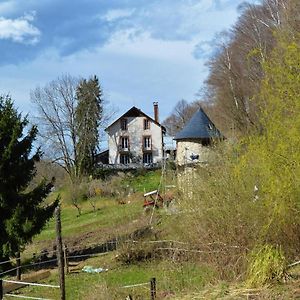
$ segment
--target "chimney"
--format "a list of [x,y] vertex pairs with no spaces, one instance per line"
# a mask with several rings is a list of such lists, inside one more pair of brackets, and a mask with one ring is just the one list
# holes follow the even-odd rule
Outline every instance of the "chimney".
[[158,102],[153,102],[154,112],[154,120],[157,122],[159,122],[159,113],[158,106]]

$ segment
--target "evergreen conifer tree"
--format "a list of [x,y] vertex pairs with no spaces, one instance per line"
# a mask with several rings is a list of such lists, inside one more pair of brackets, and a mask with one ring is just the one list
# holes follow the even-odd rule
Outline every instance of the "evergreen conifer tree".
[[37,132],[37,127],[33,125],[25,135],[24,131],[28,125],[28,119],[21,116],[14,107],[11,98],[0,96],[0,229],[0,259],[5,257],[16,256],[19,252],[23,250],[25,245],[32,240],[33,236],[39,233],[45,224],[52,216],[55,208],[58,204],[58,199],[48,206],[43,203],[45,198],[49,193],[52,187],[52,183],[42,182],[32,190],[28,190],[28,186],[35,174],[35,162],[39,161],[41,156],[40,150],[33,150],[33,143],[36,138]]
[[102,119],[103,107],[102,91],[99,82],[98,78],[95,76],[87,80],[83,79],[78,86],[77,91],[77,96],[78,104],[76,110],[76,116],[75,118],[78,138],[77,142],[78,172],[79,175],[87,175],[92,173],[95,165],[95,157],[99,142],[99,127]]

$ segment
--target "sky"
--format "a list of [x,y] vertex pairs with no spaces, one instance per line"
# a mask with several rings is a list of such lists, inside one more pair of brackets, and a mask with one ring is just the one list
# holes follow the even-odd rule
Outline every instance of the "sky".
[[[39,86],[43,86],[65,74],[87,78],[93,75],[98,75],[106,100],[116,112],[116,117],[135,105],[149,115],[153,115],[153,101],[159,101],[160,120],[166,118],[171,112],[177,101],[184,99],[190,102],[199,99],[197,95],[209,73],[205,64],[212,53],[219,33],[230,28],[237,20],[239,6],[244,0],[71,0],[0,0],[0,94],[10,94],[19,110],[24,113],[35,114],[34,106],[30,101],[30,91]],[[250,4],[258,0],[249,0]]]

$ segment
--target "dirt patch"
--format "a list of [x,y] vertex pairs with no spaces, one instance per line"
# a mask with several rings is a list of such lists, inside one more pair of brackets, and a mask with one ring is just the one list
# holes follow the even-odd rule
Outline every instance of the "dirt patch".
[[100,244],[115,238],[118,236],[128,235],[137,230],[141,228],[144,228],[147,224],[143,218],[138,219],[134,220],[127,224],[121,224],[114,227],[102,227],[97,230],[95,230],[79,234],[72,237],[64,238],[64,242],[70,250],[72,249],[88,247],[94,244]]

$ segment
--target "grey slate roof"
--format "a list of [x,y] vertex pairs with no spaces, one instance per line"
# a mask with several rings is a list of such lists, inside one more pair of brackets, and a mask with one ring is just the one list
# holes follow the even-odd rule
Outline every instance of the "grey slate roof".
[[174,139],[176,140],[189,139],[194,139],[217,138],[223,138],[223,136],[206,114],[201,107],[192,117],[190,120],[184,127],[181,131],[177,133]]

